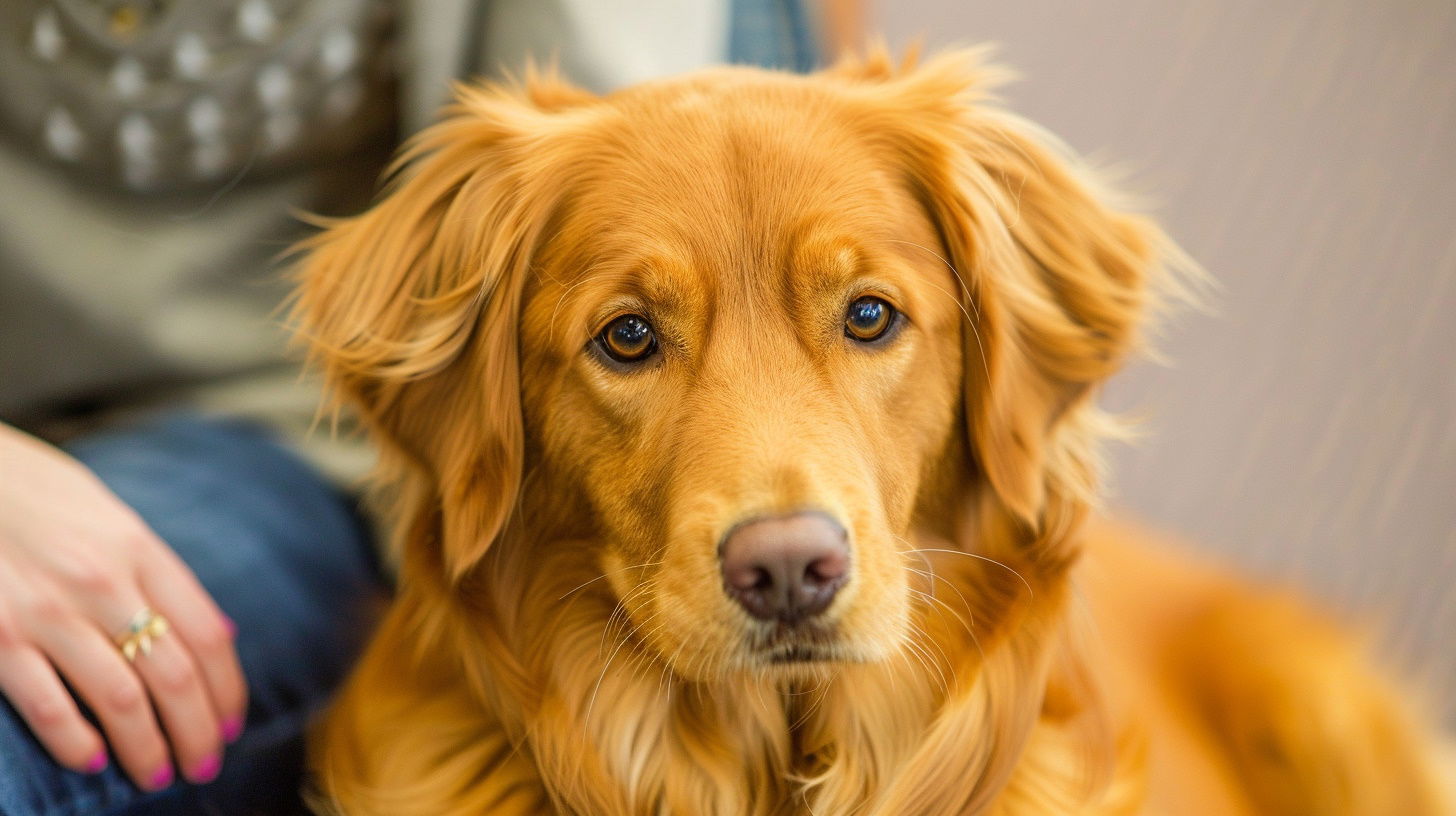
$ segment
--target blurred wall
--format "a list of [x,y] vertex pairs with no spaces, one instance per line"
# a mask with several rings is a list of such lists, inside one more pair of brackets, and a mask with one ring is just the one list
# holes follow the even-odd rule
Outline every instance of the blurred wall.
[[879,0],[870,23],[896,47],[923,33],[926,45],[1000,42],[999,58],[1025,77],[1003,91],[1012,107],[1051,128],[1081,152],[1132,171],[1133,189],[1151,194],[1170,233],[1219,280],[1214,316],[1183,315],[1159,343],[1173,366],[1137,365],[1114,382],[1103,401],[1150,417],[1138,447],[1114,450],[1115,503],[1267,576],[1297,580],[1335,605],[1386,622],[1386,654],[1426,673],[1450,716],[1456,709],[1456,428],[1456,2],[1402,0],[1112,0],[1075,4],[1057,0]]

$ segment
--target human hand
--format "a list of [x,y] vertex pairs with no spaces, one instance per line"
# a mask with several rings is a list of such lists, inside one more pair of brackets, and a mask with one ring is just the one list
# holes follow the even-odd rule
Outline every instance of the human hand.
[[[238,737],[246,707],[246,687],[233,644],[233,627],[181,559],[87,468],[58,449],[0,422],[0,690],[58,762],[77,771],[97,773],[107,765],[107,744],[125,772],[145,791],[166,788],[175,778],[173,761],[193,782],[209,782],[220,770],[223,743]],[[130,663],[115,641],[142,609],[150,609],[170,623],[170,631],[153,639],[149,653],[137,652]],[[62,678],[99,719],[106,741],[83,716]]]

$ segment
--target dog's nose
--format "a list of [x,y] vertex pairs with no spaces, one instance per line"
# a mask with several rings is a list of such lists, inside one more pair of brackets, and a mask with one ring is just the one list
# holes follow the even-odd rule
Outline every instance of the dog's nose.
[[822,613],[848,578],[849,556],[846,532],[840,524],[821,512],[801,512],[785,516],[756,519],[738,525],[724,539],[720,549],[722,570],[728,594],[755,618],[793,624]]

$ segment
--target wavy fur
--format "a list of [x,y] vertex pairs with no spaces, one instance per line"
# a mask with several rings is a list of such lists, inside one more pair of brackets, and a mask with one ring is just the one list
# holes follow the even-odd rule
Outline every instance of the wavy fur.
[[[1141,719],[1111,696],[1074,576],[1098,482],[1098,445],[1112,426],[1091,404],[1096,389],[1138,345],[1143,319],[1193,268],[1153,222],[1124,208],[1096,175],[1043,132],[989,100],[999,73],[972,50],[895,66],[882,50],[810,77],[721,68],[596,98],[532,70],[523,87],[465,86],[445,118],[405,149],[385,197],[365,215],[333,224],[307,245],[295,315],[314,361],[384,449],[379,478],[401,560],[400,598],[319,734],[312,754],[323,809],[349,814],[876,814],[1133,814],[1145,806],[1151,746]],[[818,642],[830,659],[788,668],[765,664],[750,645],[782,635],[758,629],[722,594],[712,542],[741,517],[808,505],[836,515],[852,532],[855,571]],[[661,363],[626,376],[591,358],[590,338],[615,308],[649,312],[664,339]],[[846,350],[833,321],[855,285],[891,292],[912,323],[882,352]]]

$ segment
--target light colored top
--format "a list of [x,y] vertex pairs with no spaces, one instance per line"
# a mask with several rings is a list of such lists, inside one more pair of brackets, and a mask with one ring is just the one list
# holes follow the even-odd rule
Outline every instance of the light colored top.
[[729,0],[609,2],[602,0],[423,0],[394,4],[355,0],[105,4],[81,0],[15,0],[0,31],[0,419],[54,439],[137,413],[180,407],[265,420],[338,480],[352,480],[368,467],[368,452],[355,441],[334,439],[325,427],[310,433],[319,400],[317,383],[301,379],[278,309],[289,291],[276,256],[306,232],[295,213],[348,214],[366,206],[397,134],[419,128],[446,99],[450,78],[557,58],[568,77],[597,91],[722,60],[728,52]]

